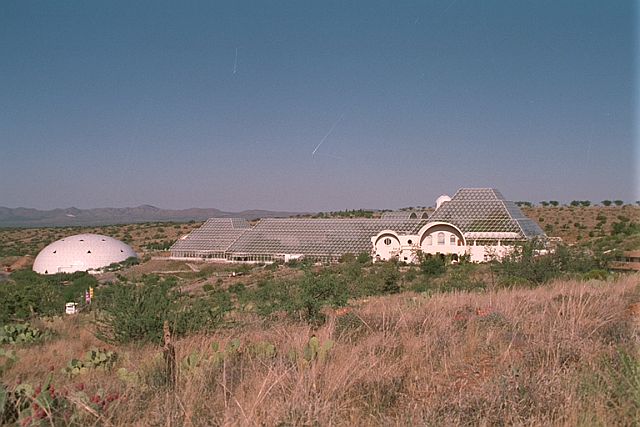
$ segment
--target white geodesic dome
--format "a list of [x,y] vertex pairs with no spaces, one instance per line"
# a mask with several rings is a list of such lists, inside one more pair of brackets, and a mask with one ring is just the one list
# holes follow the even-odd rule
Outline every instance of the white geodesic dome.
[[77,271],[84,271],[102,268],[111,264],[121,262],[130,257],[137,257],[137,255],[129,245],[111,237],[95,234],[78,234],[61,239],[52,243],[43,249],[36,257],[33,266],[33,270],[41,274],[71,273]]

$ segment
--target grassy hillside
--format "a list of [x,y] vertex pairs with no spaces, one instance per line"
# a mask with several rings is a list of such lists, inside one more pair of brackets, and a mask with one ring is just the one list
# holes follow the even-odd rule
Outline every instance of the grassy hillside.
[[523,213],[538,223],[545,231],[547,235],[561,238],[565,243],[572,244],[612,234],[614,224],[627,221],[633,221],[640,224],[640,206],[625,205],[620,207],[589,206],[529,207],[521,207]]
[[[512,424],[631,425],[640,413],[640,363],[636,356],[640,322],[640,290],[637,276],[628,276],[613,282],[592,281],[588,282],[560,281],[535,289],[506,289],[484,293],[455,293],[432,295],[410,293],[352,301],[350,310],[325,310],[329,320],[318,328],[286,318],[257,318],[239,327],[225,327],[209,334],[189,336],[174,342],[179,371],[174,389],[169,385],[160,345],[108,345],[96,339],[90,315],[37,323],[55,333],[52,339],[15,349],[17,361],[4,373],[2,382],[14,388],[17,383],[39,385],[51,374],[54,395],[59,397],[53,412],[78,425],[170,425],[205,425],[398,425],[479,425]],[[79,359],[94,346],[118,353],[110,369],[88,368],[85,373],[71,376],[61,372],[73,358]],[[332,348],[316,354],[306,348],[314,335],[323,346],[332,341]]]
[[[142,263],[96,277],[85,274],[42,276],[25,269],[6,275],[0,287],[0,424],[39,425],[346,425],[477,425],[514,424],[629,425],[640,421],[640,361],[638,356],[640,333],[640,276],[612,273],[606,269],[610,248],[640,247],[638,208],[534,208],[528,211],[568,232],[593,231],[575,245],[558,247],[553,254],[537,258],[528,250],[501,263],[446,265],[434,257],[412,267],[391,262],[372,264],[367,257],[346,257],[340,265],[320,266],[305,262],[284,265],[254,266],[143,259]],[[200,224],[155,223],[108,227],[0,230],[1,262],[10,263],[22,255],[35,254],[52,240],[82,232],[104,233],[127,241],[141,254],[152,254]],[[172,332],[177,363],[166,363],[162,345],[163,323],[166,319]],[[80,315],[60,317],[61,308],[67,301],[77,301],[84,310]],[[89,286],[96,291],[90,308],[82,302]]]

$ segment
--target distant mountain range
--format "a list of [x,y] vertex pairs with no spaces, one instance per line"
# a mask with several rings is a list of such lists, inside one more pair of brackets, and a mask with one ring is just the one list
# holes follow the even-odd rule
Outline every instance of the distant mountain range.
[[271,217],[287,217],[300,214],[295,212],[282,212],[262,210],[250,210],[238,212],[226,212],[211,208],[194,208],[179,210],[162,209],[148,205],[142,205],[137,207],[80,209],[73,207],[64,209],[42,210],[27,208],[14,208],[0,207],[0,227],[38,227],[61,226],[89,226],[149,222],[166,222],[170,221],[183,222],[194,220],[198,221],[216,217],[220,218],[233,217],[252,219]]

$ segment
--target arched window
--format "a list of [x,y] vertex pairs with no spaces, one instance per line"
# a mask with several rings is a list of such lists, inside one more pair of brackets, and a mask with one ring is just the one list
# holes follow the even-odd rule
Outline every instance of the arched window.
[[431,245],[433,244],[432,240],[432,236],[430,235],[428,235],[425,239],[425,244],[430,246]]
[[445,243],[445,235],[443,232],[439,232],[437,235],[437,239],[438,245],[444,245]]
[[455,235],[451,234],[453,235],[450,235],[450,245],[455,245],[456,243],[456,239]]
[[384,244],[387,245],[391,245],[392,242],[390,238],[385,238],[384,240]]

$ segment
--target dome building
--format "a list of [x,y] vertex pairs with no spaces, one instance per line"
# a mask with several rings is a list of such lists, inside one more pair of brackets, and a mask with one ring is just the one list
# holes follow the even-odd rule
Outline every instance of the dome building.
[[137,255],[129,245],[111,237],[95,234],[79,234],[60,239],[45,247],[36,257],[33,266],[34,271],[41,274],[72,273],[78,271],[96,270],[107,266],[113,263],[121,262],[131,257],[137,257]]

